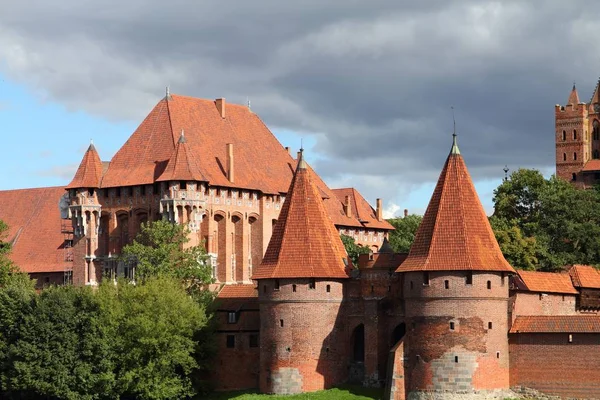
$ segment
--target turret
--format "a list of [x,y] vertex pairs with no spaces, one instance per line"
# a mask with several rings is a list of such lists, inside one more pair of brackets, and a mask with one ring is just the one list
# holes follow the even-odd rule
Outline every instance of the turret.
[[454,136],[453,144],[407,259],[396,269],[402,276],[408,334],[407,346],[404,350],[406,373],[406,392],[417,398],[425,392],[480,394],[487,391],[509,389],[508,318],[508,275],[515,272],[503,257],[470,177]]
[[342,315],[342,301],[350,264],[339,234],[326,212],[320,192],[313,183],[305,161],[300,154],[297,167],[264,258],[251,278],[258,281],[261,326],[260,347],[260,390],[267,393],[289,394],[324,389],[345,381],[348,371],[344,330],[339,328],[339,319]]
[[100,264],[96,261],[101,212],[101,206],[98,201],[98,195],[97,191],[100,187],[103,170],[102,162],[92,142],[84,155],[72,182],[65,188],[69,191],[70,212],[72,220],[74,236],[73,245],[74,249],[73,284],[96,284],[100,278],[101,269]]
[[557,176],[561,178],[569,181],[580,187],[584,186],[584,176],[581,174],[586,162],[593,158],[592,142],[590,140],[588,114],[589,111],[587,105],[579,101],[579,96],[575,85],[574,84],[568,98],[567,104],[563,106],[559,105],[555,105],[555,126],[556,160],[556,168]]

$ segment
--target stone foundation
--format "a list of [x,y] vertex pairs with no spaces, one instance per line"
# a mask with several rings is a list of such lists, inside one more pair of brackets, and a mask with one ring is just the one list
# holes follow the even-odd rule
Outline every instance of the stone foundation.
[[430,391],[414,391],[409,393],[407,397],[408,400],[493,400],[516,399],[522,397],[510,390],[487,390],[485,391],[472,391],[460,393],[458,392]]

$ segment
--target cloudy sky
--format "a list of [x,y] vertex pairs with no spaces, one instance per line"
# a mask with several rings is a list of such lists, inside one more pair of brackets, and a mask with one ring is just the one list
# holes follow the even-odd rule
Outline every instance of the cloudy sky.
[[491,211],[492,192],[503,176],[502,168],[537,168],[552,174],[554,163],[554,104],[565,103],[574,80],[583,100],[587,102],[600,74],[600,18],[582,1],[352,1],[262,1],[219,1],[63,0],[59,2],[0,0],[0,166],[0,189],[67,184],[92,137],[103,159],[109,160],[164,93],[167,84],[173,93],[205,98],[226,97],[228,102],[245,103],[249,97],[253,108],[285,145],[298,149],[302,137],[312,165],[332,187],[355,186],[371,201],[382,196],[389,210],[423,212],[450,146],[454,105],[460,147],[486,208]]

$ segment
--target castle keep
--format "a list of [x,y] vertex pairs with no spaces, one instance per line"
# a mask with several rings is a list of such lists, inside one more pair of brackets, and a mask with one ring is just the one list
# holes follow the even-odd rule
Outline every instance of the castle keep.
[[[89,146],[72,181],[65,187],[0,191],[0,218],[9,224],[14,261],[42,285],[53,284],[95,285],[102,278],[118,275],[135,279],[135,266],[118,259],[123,246],[131,242],[143,222],[163,219],[189,227],[191,245],[205,245],[211,260],[217,292],[218,352],[212,379],[219,390],[257,388],[266,393],[287,394],[319,390],[347,382],[384,387],[387,399],[505,398],[510,388],[530,388],[565,397],[600,398],[600,273],[591,266],[573,265],[564,273],[515,271],[503,258],[454,136],[449,153],[409,254],[395,254],[386,238],[392,226],[383,219],[381,200],[373,209],[354,188],[330,189],[307,163],[301,150],[294,159],[249,107],[227,104],[224,99],[204,100],[167,93],[109,162],[103,162],[93,144]],[[594,135],[598,88],[590,104],[580,103],[574,88],[566,107],[557,106],[557,174],[584,188],[594,180]],[[373,250],[353,265],[346,253],[339,234],[347,234]]]

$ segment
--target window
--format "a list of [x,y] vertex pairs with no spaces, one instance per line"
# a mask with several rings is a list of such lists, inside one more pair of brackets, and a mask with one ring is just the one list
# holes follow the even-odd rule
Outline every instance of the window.
[[414,284],[413,286],[413,281],[410,281],[410,289],[414,289],[413,288]]
[[449,327],[450,325],[450,330],[455,330],[455,324],[454,322],[450,322]]
[[263,285],[263,293],[266,293],[267,291],[267,285]]
[[278,291],[279,289],[280,291],[280,284],[279,279],[275,279],[274,284],[274,290]]
[[490,290],[491,288],[491,282],[489,279],[487,282],[487,289]]
[[328,292],[329,293],[331,289],[331,287],[328,283],[328,285],[326,285],[326,292]]
[[233,324],[237,323],[237,313],[232,311],[228,312],[228,322],[229,324]]
[[573,339],[573,338],[572,334],[569,334],[568,337],[568,342],[571,343],[572,343]]
[[593,123],[593,140],[597,140],[600,139],[600,128],[598,120],[594,120]]
[[593,150],[593,158],[596,159],[600,158],[600,155],[598,150]]
[[280,327],[284,327],[284,320],[282,319],[280,319]]
[[67,285],[68,285],[73,283],[73,271],[71,270],[66,270],[64,273],[64,284]]
[[473,283],[473,275],[472,271],[467,271],[466,276],[466,280],[465,280],[467,285],[472,285]]
[[496,355],[499,360],[500,357],[500,352],[497,352]]
[[428,286],[430,283],[430,279],[429,272],[423,272],[423,285]]
[[371,285],[371,293],[374,293],[374,285]]
[[455,363],[458,363],[458,356],[455,356]]
[[254,348],[259,347],[259,338],[258,334],[250,334],[249,337],[249,346],[250,348]]
[[45,277],[45,283],[48,284],[50,283],[50,278],[49,277]]
[[567,156],[566,153],[563,153],[563,161],[566,161],[567,160]]
[[88,191],[89,196],[94,196],[95,191],[94,190],[93,188],[89,188]]
[[492,322],[488,322],[488,329],[491,330],[492,328]]
[[229,348],[235,348],[235,336],[233,335],[227,335],[226,340],[226,347]]
[[122,188],[118,187],[116,189],[116,197],[120,197],[121,195],[121,189]]
[[577,154],[575,151],[573,154],[573,160],[577,160]]
[[445,280],[444,283],[444,285],[445,289],[449,289],[449,280]]
[[577,180],[577,176],[576,173],[572,173],[572,181],[576,181]]
[[295,292],[296,292],[297,288],[296,284],[293,284],[292,287],[292,291]]
[[141,196],[145,196],[146,194],[146,187],[145,185],[141,185],[140,190],[140,194]]
[[313,278],[312,277],[309,281],[309,289],[316,289],[316,280]]
[[562,140],[565,141],[566,141],[566,132],[564,129],[562,132]]
[[180,184],[180,190],[187,190],[187,182],[183,181],[181,181]]
[[575,130],[573,130],[573,140],[577,140],[577,131]]
[[562,295],[562,301],[565,301],[565,295]]

